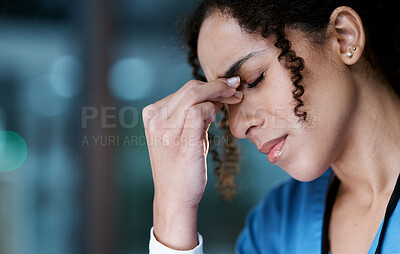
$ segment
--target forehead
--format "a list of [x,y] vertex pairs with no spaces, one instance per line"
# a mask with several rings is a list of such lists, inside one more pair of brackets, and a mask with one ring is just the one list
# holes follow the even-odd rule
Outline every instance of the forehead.
[[223,76],[226,70],[235,62],[253,52],[262,49],[268,50],[268,41],[259,34],[250,34],[242,30],[236,21],[232,18],[219,12],[215,12],[205,19],[200,30],[197,51],[200,64],[208,80],[214,80]]

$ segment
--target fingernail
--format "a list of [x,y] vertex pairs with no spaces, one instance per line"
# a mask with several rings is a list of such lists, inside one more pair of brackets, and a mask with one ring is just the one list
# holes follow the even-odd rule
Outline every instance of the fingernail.
[[235,97],[241,99],[243,98],[243,93],[240,91],[236,91],[234,94]]
[[234,76],[236,77],[232,77],[227,79],[227,83],[231,88],[235,88],[236,89],[240,84],[240,77],[238,76]]

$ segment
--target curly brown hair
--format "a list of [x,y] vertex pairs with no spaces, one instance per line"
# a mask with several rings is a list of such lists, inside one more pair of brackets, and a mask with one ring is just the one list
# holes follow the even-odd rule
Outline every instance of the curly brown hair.
[[[391,84],[396,93],[400,94],[399,80],[400,76],[400,14],[393,8],[389,2],[381,1],[343,0],[209,0],[202,0],[191,16],[186,19],[182,30],[182,34],[189,49],[188,58],[189,63],[193,68],[193,77],[199,80],[207,81],[201,73],[197,52],[197,43],[200,29],[204,20],[215,11],[219,11],[235,19],[242,28],[249,33],[258,33],[265,38],[274,36],[275,40],[274,46],[282,51],[277,58],[288,71],[294,87],[292,94],[297,103],[292,112],[304,123],[308,121],[307,112],[301,110],[304,104],[301,98],[305,91],[301,82],[303,78],[302,72],[305,67],[304,59],[296,55],[295,51],[291,49],[291,43],[285,36],[285,31],[289,28],[299,30],[307,35],[313,43],[320,44],[324,42],[326,29],[329,23],[331,14],[338,6],[348,6],[354,9],[362,18],[367,39],[364,56],[371,66],[381,72]],[[217,186],[223,199],[232,199],[236,194],[236,187],[234,183],[234,176],[239,173],[239,151],[235,146],[235,139],[229,129],[227,110],[223,108],[221,121],[219,127],[224,130],[227,141],[224,145],[224,151],[223,156],[219,158],[218,149],[214,144],[214,135],[210,133],[210,152],[216,164],[215,173],[218,179]]]

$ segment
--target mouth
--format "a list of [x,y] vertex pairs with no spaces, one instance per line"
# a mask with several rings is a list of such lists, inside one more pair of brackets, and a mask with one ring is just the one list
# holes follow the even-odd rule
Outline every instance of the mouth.
[[272,163],[276,163],[280,158],[282,153],[282,151],[285,145],[288,134],[286,134],[280,137],[269,141],[263,144],[261,148],[258,150],[262,153],[267,154],[267,156],[268,160]]

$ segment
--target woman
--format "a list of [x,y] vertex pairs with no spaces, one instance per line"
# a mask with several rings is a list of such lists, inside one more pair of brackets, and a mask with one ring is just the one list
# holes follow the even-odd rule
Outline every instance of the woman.
[[[203,238],[197,232],[197,209],[207,181],[205,158],[208,150],[207,133],[209,124],[215,121],[217,113],[224,107],[228,111],[230,132],[237,138],[248,138],[262,153],[266,153],[269,161],[279,166],[294,178],[276,188],[248,214],[246,224],[237,241],[236,252],[244,253],[400,253],[400,207],[397,203],[400,192],[400,88],[399,84],[400,36],[399,14],[392,7],[367,1],[273,0],[248,1],[242,0],[204,0],[186,25],[186,36],[191,52],[188,58],[199,81],[190,81],[175,93],[145,108],[143,114],[155,186],[154,207],[154,226],[151,231],[150,253],[202,253]],[[199,68],[204,72],[206,80],[200,81]]]

